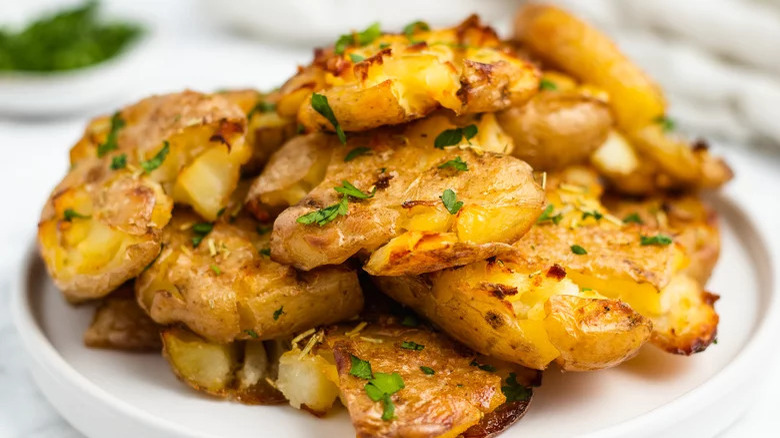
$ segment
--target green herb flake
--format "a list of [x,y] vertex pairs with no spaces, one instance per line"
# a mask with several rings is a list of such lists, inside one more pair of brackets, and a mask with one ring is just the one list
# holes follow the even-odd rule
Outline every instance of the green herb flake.
[[592,217],[598,221],[599,220],[603,218],[603,214],[597,211],[598,210],[592,210],[594,211],[589,211],[583,212],[582,217],[583,220],[587,219],[588,217]]
[[433,145],[437,148],[442,149],[449,146],[453,146],[459,144],[464,138],[468,141],[478,134],[478,129],[476,125],[472,124],[462,128],[447,129],[441,132],[436,138]]
[[201,223],[197,223],[192,226],[192,229],[195,235],[191,239],[193,247],[197,247],[207,235],[211,232],[213,228],[213,224],[208,222],[203,222]]
[[475,360],[474,360],[468,365],[476,367],[484,371],[491,372],[495,372],[496,368],[492,365],[488,364],[480,364]]
[[349,162],[362,155],[369,153],[371,149],[367,147],[356,147],[348,152],[344,158],[344,162]]
[[580,255],[586,255],[587,251],[581,246],[576,244],[570,246],[571,251],[575,254]]
[[126,167],[127,163],[127,157],[125,153],[112,157],[112,159],[110,167],[112,170],[118,170],[123,169]]
[[556,225],[560,223],[563,218],[562,214],[553,215],[554,207],[552,204],[549,204],[542,213],[537,220],[536,224],[541,224],[547,222],[551,222]]
[[643,236],[645,235],[640,236],[640,244],[643,246],[655,245],[659,246],[663,246],[671,244],[674,240],[670,237],[662,234],[658,234],[654,236]]
[[654,118],[654,122],[659,124],[664,132],[670,132],[675,130],[676,125],[673,119],[670,118],[665,115]]
[[468,166],[466,162],[462,160],[460,156],[457,156],[454,160],[450,160],[438,166],[439,169],[452,168],[458,171],[468,171]]
[[546,90],[550,91],[554,91],[558,89],[557,85],[553,82],[547,79],[542,78],[540,82],[539,89],[543,91]]
[[270,257],[271,253],[271,249],[269,248],[263,248],[259,250],[259,254],[263,256]]
[[334,52],[339,55],[343,55],[347,47],[352,45],[363,46],[368,45],[381,36],[381,28],[380,23],[376,22],[361,32],[354,34],[353,33],[341,35],[337,40],[334,46]]
[[420,369],[424,374],[429,375],[434,375],[436,371],[431,368],[426,366],[420,366]]
[[506,384],[501,389],[506,398],[506,402],[518,402],[530,400],[532,393],[530,389],[524,386],[517,381],[517,377],[515,373],[510,373],[508,377],[504,380]]
[[150,173],[154,170],[161,166],[168,154],[170,149],[169,141],[163,141],[164,145],[153,158],[141,162],[140,165],[146,173]]
[[112,115],[110,123],[110,130],[104,142],[98,145],[97,150],[97,156],[102,157],[111,151],[118,149],[118,144],[117,142],[119,130],[125,126],[125,121],[120,117],[120,113],[117,111]]
[[251,337],[251,338],[256,339],[259,337],[257,333],[253,330],[252,329],[251,329],[244,330],[245,333]]
[[276,110],[276,106],[274,103],[266,102],[265,100],[261,100],[257,102],[247,114],[247,119],[251,119],[254,114],[259,113],[266,113],[273,112]]
[[384,43],[380,43],[378,47],[379,47],[380,50],[386,49],[386,48],[390,47],[390,44],[386,42],[382,42]]
[[350,60],[354,63],[358,63],[366,59],[365,58],[365,57],[361,55],[352,53],[350,55],[349,53]]
[[305,225],[316,224],[319,226],[323,226],[336,219],[340,215],[345,217],[348,213],[348,196],[343,196],[339,203],[303,215],[297,218],[297,222]]
[[334,114],[329,104],[326,96],[317,93],[313,93],[311,99],[311,104],[314,110],[327,119],[334,128],[339,139],[342,144],[346,144],[346,136]]
[[273,230],[273,226],[271,225],[257,225],[256,227],[256,231],[259,235],[263,235],[268,233]]
[[351,375],[362,379],[369,380],[374,378],[371,367],[370,363],[355,356],[351,354],[351,367],[349,372]]
[[217,217],[221,217],[225,212],[226,211],[226,207],[222,207],[217,213]]
[[416,351],[420,351],[424,349],[424,345],[422,345],[412,341],[403,341],[400,348],[404,349]]
[[386,393],[382,400],[383,404],[383,412],[381,417],[383,421],[390,421],[395,418],[394,415],[394,409],[395,407],[389,394],[388,396]]
[[63,213],[64,217],[64,220],[70,222],[74,219],[88,219],[92,216],[82,214],[72,209],[68,208],[66,209],[65,209]]
[[417,42],[414,38],[414,34],[419,31],[430,31],[430,26],[426,22],[418,20],[408,24],[403,28],[403,32],[412,45]]
[[367,199],[372,198],[375,194],[377,190],[375,186],[372,191],[368,194],[363,192],[347,181],[343,179],[341,186],[333,188],[339,193],[359,199]]
[[625,224],[633,223],[640,224],[644,224],[644,223],[638,213],[634,212],[636,213],[633,213],[629,214],[622,219],[622,222]]
[[448,212],[452,215],[456,215],[463,205],[463,201],[457,201],[457,196],[455,192],[450,189],[446,189],[441,197],[443,203]]
[[222,273],[221,269],[217,266],[218,265],[213,264],[211,266],[210,264],[210,269],[217,275],[221,275]]
[[281,315],[285,313],[283,310],[283,307],[285,306],[281,306],[281,307],[273,312],[273,317],[274,321],[278,320]]
[[372,386],[376,388],[383,394],[392,395],[405,387],[403,379],[397,372],[389,373],[380,373],[378,371],[366,386]]

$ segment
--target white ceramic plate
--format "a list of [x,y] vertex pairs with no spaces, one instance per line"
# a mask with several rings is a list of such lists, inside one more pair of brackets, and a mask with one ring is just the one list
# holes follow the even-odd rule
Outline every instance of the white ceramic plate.
[[[555,369],[547,371],[525,418],[506,432],[501,438],[578,436],[609,437],[710,437],[729,426],[748,406],[770,351],[776,347],[775,334],[779,303],[765,241],[736,203],[719,196],[712,200],[722,219],[723,246],[721,259],[708,288],[723,296],[716,306],[721,316],[719,342],[703,353],[688,358],[670,355],[647,346],[637,358],[615,369],[593,373],[561,373]],[[160,355],[145,355],[85,349],[81,336],[92,318],[92,307],[69,307],[49,279],[35,252],[31,251],[21,268],[14,299],[15,320],[31,359],[29,369],[44,394],[69,422],[90,437],[248,437],[267,436],[302,437],[347,437],[355,435],[344,409],[322,420],[286,406],[258,407],[215,400],[196,393],[177,381]]]

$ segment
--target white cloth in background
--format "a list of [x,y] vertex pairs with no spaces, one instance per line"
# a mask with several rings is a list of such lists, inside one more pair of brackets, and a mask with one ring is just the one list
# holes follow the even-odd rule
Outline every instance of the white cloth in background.
[[623,50],[662,85],[671,104],[670,113],[685,130],[737,143],[768,146],[780,152],[780,17],[780,0],[651,0],[553,0],[611,34]]

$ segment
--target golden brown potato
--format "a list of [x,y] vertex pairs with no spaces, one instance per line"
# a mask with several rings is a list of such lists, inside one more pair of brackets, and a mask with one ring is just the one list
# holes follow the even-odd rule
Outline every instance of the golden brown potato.
[[482,25],[475,15],[456,27],[439,30],[418,29],[411,36],[380,33],[378,29],[370,29],[365,36],[356,35],[354,40],[338,44],[333,48],[317,51],[312,65],[303,69],[283,86],[279,110],[281,115],[289,115],[298,106],[298,120],[309,130],[333,130],[334,126],[312,106],[309,93],[316,92],[324,95],[342,129],[346,131],[361,131],[385,125],[399,124],[424,117],[439,108],[446,108],[457,114],[472,114],[496,111],[520,104],[537,92],[540,75],[533,65],[517,57],[501,43],[493,30]]
[[604,34],[564,10],[549,5],[529,4],[522,7],[515,19],[515,38],[520,41],[537,57],[568,74],[572,75],[581,82],[594,85],[606,91],[618,125],[625,131],[642,128],[665,114],[666,102],[659,87],[640,69],[619,51],[613,42]]
[[[383,317],[372,321],[326,328],[299,343],[308,345],[302,350],[296,346],[282,357],[277,385],[296,407],[320,404],[320,413],[327,411],[338,395],[347,408],[359,437],[456,437],[463,433],[467,436],[478,437],[500,432],[518,419],[525,411],[531,396],[530,385],[537,375],[519,367],[481,357],[424,326],[404,327],[393,317]],[[314,376],[327,382],[339,392],[317,391],[308,384]],[[387,388],[380,380],[389,380],[398,384],[382,397],[370,397],[372,387]],[[321,404],[325,392],[330,403]]]
[[239,106],[220,94],[206,95],[191,91],[150,97],[120,110],[112,117],[100,117],[91,122],[82,138],[71,150],[71,163],[75,165],[86,159],[102,158],[108,165],[125,167],[134,171],[144,172],[153,180],[161,184],[175,202],[190,205],[203,217],[213,221],[225,205],[238,182],[241,165],[248,161],[252,153],[244,138],[247,127],[246,117]]
[[513,155],[527,162],[536,170],[556,170],[571,165],[587,161],[591,154],[604,143],[612,125],[612,118],[607,105],[600,100],[578,91],[562,91],[552,90],[540,92],[523,105],[511,108],[497,114],[500,125],[514,140],[514,148]]
[[171,222],[163,231],[163,249],[156,261],[136,279],[136,295],[139,303],[158,324],[184,323],[194,332],[210,341],[226,343],[235,340],[259,339],[264,340],[281,337],[322,324],[332,323],[356,315],[362,307],[363,301],[356,273],[349,268],[337,266],[301,273],[291,267],[278,264],[270,259],[269,231],[247,217],[225,218],[212,224],[205,222],[187,210],[177,210]]
[[173,202],[160,185],[147,176],[135,174],[127,169],[112,170],[104,160],[90,158],[79,161],[52,193],[43,210],[38,227],[38,246],[42,257],[53,280],[69,301],[75,302],[102,297],[140,273],[159,254],[162,229],[170,219]]
[[[273,260],[307,270],[323,265],[340,263],[355,255],[369,258],[364,269],[373,275],[392,275],[427,272],[490,257],[505,249],[528,229],[541,211],[543,195],[527,164],[512,157],[485,152],[483,145],[492,149],[499,136],[492,132],[484,144],[478,131],[469,141],[461,137],[458,145],[442,148],[433,147],[434,139],[445,130],[460,129],[444,116],[427,119],[405,128],[400,135],[397,130],[384,130],[351,137],[347,147],[334,147],[323,180],[296,205],[282,212],[275,222],[271,242]],[[323,160],[306,158],[313,166],[299,170],[282,159],[278,160],[279,167],[269,166],[259,180],[284,180],[279,176],[292,167],[301,183],[286,186],[300,194],[310,183],[307,176],[318,173]],[[287,156],[295,160],[285,149],[301,147],[297,138],[279,151],[275,157]],[[347,185],[355,185],[350,197],[347,201],[341,193]],[[363,153],[345,162],[349,154],[359,147]],[[479,126],[492,125],[485,116]],[[262,189],[253,193],[264,199]],[[444,195],[457,198],[443,202]],[[309,148],[318,151],[322,145]],[[265,195],[267,201],[273,190]],[[322,220],[310,220],[315,216]]]
[[265,165],[271,155],[282,146],[285,142],[296,134],[297,128],[297,123],[294,117],[283,117],[275,110],[280,97],[280,92],[262,93],[255,90],[247,89],[243,90],[231,90],[220,92],[223,96],[240,107],[243,113],[247,115],[248,122],[246,136],[246,142],[252,150],[251,158],[242,167],[242,175],[257,175]]
[[133,296],[133,290],[129,283],[105,298],[96,309],[92,322],[84,334],[84,342],[86,346],[93,348],[115,349],[126,351],[161,351],[160,329],[138,305]]
[[162,332],[163,354],[177,377],[197,391],[221,398],[225,398],[248,404],[260,404],[264,405],[281,403],[286,400],[270,382],[276,378],[276,363],[279,357],[274,354],[278,349],[274,342],[246,341],[223,344],[211,343],[188,331],[180,328],[168,328]]

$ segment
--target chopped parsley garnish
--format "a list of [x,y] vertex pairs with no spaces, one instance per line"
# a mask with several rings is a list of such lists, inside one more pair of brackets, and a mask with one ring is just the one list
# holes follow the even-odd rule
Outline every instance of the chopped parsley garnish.
[[477,135],[478,129],[476,125],[473,124],[460,128],[449,129],[444,131],[437,136],[434,142],[434,147],[441,149],[448,146],[453,146],[459,144],[464,137],[468,142],[472,138]]
[[447,168],[452,168],[458,171],[468,171],[468,166],[466,162],[462,160],[460,156],[457,156],[454,160],[450,160],[438,166],[438,168],[442,169]]
[[146,173],[150,173],[154,170],[161,166],[169,152],[170,146],[168,141],[164,141],[164,145],[153,158],[141,162],[140,165]]
[[356,147],[348,152],[344,158],[344,162],[348,162],[354,160],[354,159],[371,151],[371,149],[367,147]]
[[343,196],[338,203],[303,215],[297,218],[297,222],[305,225],[314,224],[316,223],[319,226],[323,226],[337,218],[340,215],[345,217],[348,213],[348,196]]
[[382,420],[389,421],[394,418],[394,405],[390,396],[405,387],[404,381],[398,373],[395,372],[390,374],[384,373],[375,373],[373,378],[365,385],[364,389],[371,400],[376,402],[381,400],[383,404],[383,409]]
[[337,187],[333,188],[339,193],[359,199],[367,199],[372,198],[375,194],[377,190],[375,186],[372,191],[368,194],[363,192],[347,181],[343,179],[342,186]]
[[299,123],[296,128],[296,134],[303,134],[306,130],[306,129],[304,125]]
[[349,54],[350,60],[354,63],[358,63],[366,59],[365,58],[364,56],[352,53],[353,54]]
[[329,104],[326,96],[317,93],[313,93],[311,99],[311,104],[314,110],[327,119],[334,128],[339,139],[342,144],[346,144],[346,136],[334,114]]
[[515,373],[510,373],[508,377],[505,380],[506,385],[501,388],[502,392],[506,398],[506,402],[511,402],[528,401],[531,396],[531,390],[518,382]]
[[553,82],[547,79],[542,78],[540,82],[539,89],[540,90],[546,90],[553,91],[558,89],[557,85]]
[[257,233],[261,235],[267,234],[268,232],[272,231],[273,227],[272,225],[257,225],[256,230]]
[[341,35],[335,43],[334,48],[335,53],[340,55],[343,54],[346,48],[351,45],[364,46],[370,44],[376,39],[381,36],[381,28],[379,23],[375,22],[367,28],[361,32]]
[[191,239],[193,247],[197,247],[205,237],[207,235],[211,232],[213,228],[213,224],[208,222],[204,222],[200,223],[197,223],[192,226],[192,229],[195,234]]
[[247,119],[249,119],[256,113],[263,113],[272,112],[276,110],[276,105],[273,103],[267,102],[263,100],[259,100],[247,114]]
[[450,189],[446,189],[441,197],[443,203],[448,212],[452,215],[457,214],[460,209],[463,205],[463,201],[457,201],[457,196],[455,192]]
[[110,167],[112,170],[117,170],[125,168],[127,164],[127,157],[125,153],[112,157],[112,159]]
[[429,375],[434,375],[436,371],[431,368],[426,366],[420,366],[420,369],[424,374]]
[[410,350],[419,351],[424,349],[424,345],[411,341],[403,341],[400,348]]
[[674,240],[670,237],[662,234],[658,234],[654,236],[643,236],[645,235],[640,236],[640,245],[645,246],[652,245],[663,246],[671,244]]
[[631,223],[642,224],[644,223],[638,213],[635,212],[630,214],[626,216],[622,219],[622,222],[626,224]]
[[587,251],[582,246],[575,244],[570,246],[570,248],[573,253],[579,255],[583,255],[587,254]]
[[487,364],[480,364],[475,360],[474,360],[468,365],[476,367],[484,371],[491,372],[497,371],[496,370],[496,369],[493,365]]
[[283,310],[283,307],[285,306],[281,306],[281,307],[273,312],[273,318],[275,321],[278,320],[281,315],[285,313]]
[[81,219],[87,219],[91,217],[92,216],[82,214],[75,211],[75,210],[69,208],[64,210],[63,215],[64,213],[64,220],[70,222],[74,219],[76,218]]
[[217,217],[221,217],[224,213],[226,211],[226,207],[222,207],[217,213]]
[[222,271],[221,270],[217,265],[213,264],[211,266],[210,264],[210,269],[217,275],[221,275]]
[[252,329],[248,329],[243,331],[252,338],[256,339],[259,337],[257,333],[253,330]]
[[270,257],[271,253],[271,249],[269,248],[263,248],[259,250],[259,254],[261,255]]
[[118,149],[118,145],[117,141],[118,135],[118,131],[125,126],[125,121],[120,117],[120,113],[117,111],[112,115],[110,123],[110,130],[104,142],[98,145],[97,150],[97,156],[102,157],[109,152]]
[[589,211],[583,212],[582,217],[583,220],[587,219],[588,217],[592,217],[597,220],[599,220],[603,218],[603,214],[597,211],[598,210],[592,210],[594,211]]
[[409,40],[413,44],[417,42],[413,37],[417,31],[430,31],[430,26],[426,22],[418,20],[408,24],[403,28],[403,33]]
[[544,223],[549,221],[556,225],[560,222],[563,218],[562,214],[560,213],[556,215],[552,215],[554,208],[553,204],[549,204],[538,218],[536,223],[539,224]]
[[355,356],[351,354],[351,363],[350,374],[356,377],[367,380],[373,379],[373,375],[370,363]]
[[416,327],[420,324],[418,319],[416,315],[411,313],[406,315],[405,315],[400,324],[406,327]]
[[654,119],[654,122],[659,124],[664,132],[669,132],[675,130],[675,121],[665,115],[663,115]]

